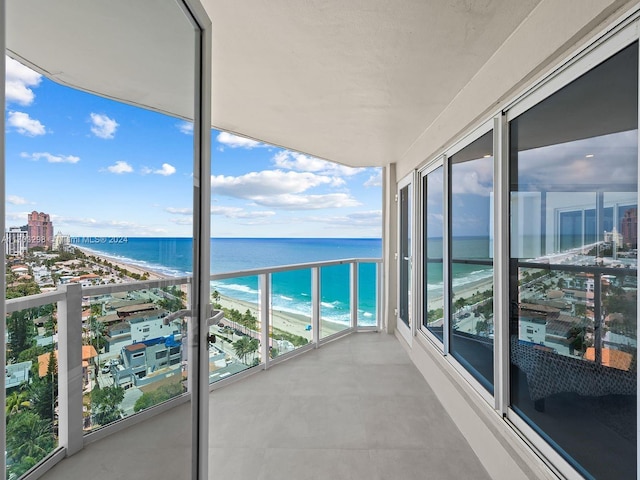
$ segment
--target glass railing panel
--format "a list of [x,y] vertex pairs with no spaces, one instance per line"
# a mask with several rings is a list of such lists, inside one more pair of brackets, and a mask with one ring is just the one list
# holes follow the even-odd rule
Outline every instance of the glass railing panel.
[[358,312],[357,325],[360,327],[376,327],[378,315],[377,308],[377,287],[377,270],[378,264],[374,263],[358,263]]
[[58,447],[58,416],[57,412],[58,398],[58,364],[56,304],[48,304],[40,307],[21,310],[8,314],[6,320],[7,331],[6,346],[7,363],[5,370],[6,406],[6,437],[7,445],[6,458],[7,464],[6,479],[17,479]]
[[258,301],[258,276],[248,276],[213,282],[212,287],[212,301],[214,308],[223,312],[223,318],[215,324],[209,327],[210,336],[209,349],[209,366],[210,384],[245,370],[260,363],[260,331]]
[[493,267],[486,263],[478,263],[462,262],[452,264],[453,292],[451,310],[451,325],[450,348],[452,355],[488,390],[493,393],[494,370],[493,354],[494,342],[493,300]]
[[311,269],[300,269],[272,274],[271,286],[272,290],[271,307],[270,354],[271,359],[306,345],[312,341],[313,337],[311,314],[312,307],[311,276]]
[[187,366],[187,316],[179,311],[186,309],[187,286],[174,287],[144,289],[84,298],[83,303],[83,335],[82,358],[84,383],[83,388],[83,429],[88,433],[186,392]]
[[320,272],[321,280],[320,337],[321,339],[349,328],[351,324],[350,297],[350,264],[344,264],[322,267]]

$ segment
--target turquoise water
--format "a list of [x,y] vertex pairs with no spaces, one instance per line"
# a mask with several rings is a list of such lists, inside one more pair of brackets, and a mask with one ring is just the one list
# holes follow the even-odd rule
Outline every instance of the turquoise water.
[[[311,262],[353,258],[381,258],[381,239],[293,239],[217,238],[211,240],[211,273],[220,273]],[[101,237],[79,238],[71,239],[75,245],[101,253],[138,266],[172,276],[186,276],[192,273],[192,240],[188,238],[137,238],[115,239]],[[311,315],[311,269],[299,270],[274,274],[272,278],[272,304],[275,309],[306,315]],[[322,316],[327,320],[347,324],[350,317],[349,288],[349,265],[321,268]],[[375,264],[362,264],[359,271],[359,324],[375,324],[376,283]],[[254,303],[258,302],[258,277],[252,276],[212,282],[212,289],[216,289],[223,295]]]
[[[296,238],[292,239],[216,238],[211,241],[211,273],[220,273],[311,262],[353,258],[381,258],[382,239],[320,239]],[[192,273],[192,240],[188,238],[135,238],[117,239],[93,238],[72,238],[74,244],[120,259],[125,262],[172,276],[186,276]],[[272,306],[276,309],[309,316],[311,311],[311,273],[309,269],[273,274],[272,279]],[[347,325],[350,317],[349,288],[349,265],[326,267],[321,270],[322,318]],[[376,264],[364,264],[359,267],[359,294],[358,307],[360,324],[375,324],[376,288]],[[223,295],[254,303],[258,303],[258,277],[252,276],[212,282],[212,290],[216,289]],[[490,243],[487,237],[463,237],[454,239],[452,245],[454,258],[489,260]],[[492,276],[492,267],[478,264],[457,264],[454,272],[453,287]],[[442,292],[442,264],[429,263],[427,270],[427,289]],[[430,238],[428,242],[430,258],[438,258],[442,251],[442,238]]]

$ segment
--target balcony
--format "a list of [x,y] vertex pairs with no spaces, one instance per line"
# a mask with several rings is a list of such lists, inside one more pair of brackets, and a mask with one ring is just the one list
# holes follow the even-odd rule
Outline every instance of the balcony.
[[[209,349],[210,416],[208,429],[210,473],[221,478],[276,478],[284,472],[304,472],[305,478],[389,478],[403,472],[402,478],[422,478],[427,470],[442,478],[544,478],[544,471],[520,445],[517,436],[488,408],[479,407],[477,395],[458,377],[450,375],[441,358],[428,349],[411,350],[411,356],[424,354],[433,366],[425,377],[420,373],[400,340],[380,332],[379,320],[367,325],[358,306],[362,296],[360,271],[376,277],[375,304],[380,303],[380,261],[375,259],[352,259],[222,274],[210,277],[213,288],[226,280],[250,279],[258,285],[256,304],[244,303],[257,311],[257,325],[251,328],[229,320],[230,309],[216,310],[209,321],[210,340]],[[67,285],[54,292],[7,301],[8,312],[21,312],[58,302],[58,398],[52,402],[52,429],[56,443],[51,454],[22,478],[75,478],[89,474],[94,478],[187,478],[191,459],[191,412],[186,378],[194,367],[189,357],[193,346],[187,345],[188,311],[180,308],[178,291],[189,292],[190,278],[87,287]],[[297,272],[309,280],[308,339],[290,349],[282,349],[284,339],[296,337],[295,331],[273,305],[273,296],[283,275]],[[349,288],[349,323],[339,328],[329,323],[321,305],[331,303],[323,290],[323,276]],[[129,320],[111,326],[104,345],[90,329],[81,329],[83,305],[95,312],[115,311]],[[93,394],[121,386],[124,396],[111,414]],[[96,344],[99,358],[84,360],[81,379],[77,374],[81,361],[80,344]],[[235,347],[244,338],[256,339],[258,347],[252,356],[242,355]],[[175,385],[168,398],[150,397],[139,406],[137,401],[150,392],[160,392],[165,384]],[[165,328],[168,336],[161,342],[146,337]],[[220,296],[215,289],[212,297],[221,302],[234,301]],[[169,361],[179,349],[181,362]]]
[[[540,472],[526,466],[513,448],[501,437],[476,418],[469,398],[460,392],[445,372],[436,367],[435,375],[428,384],[415,367],[397,339],[382,333],[360,333],[346,336],[210,394],[209,455],[211,478],[255,479],[290,478],[381,478],[423,479],[428,471],[430,477],[439,479],[544,478]],[[185,404],[86,446],[81,452],[55,466],[44,478],[55,479],[81,478],[90,474],[94,480],[121,478],[186,478],[190,463],[190,407]],[[447,404],[433,391],[434,383],[451,392]],[[465,432],[475,431],[465,439]]]

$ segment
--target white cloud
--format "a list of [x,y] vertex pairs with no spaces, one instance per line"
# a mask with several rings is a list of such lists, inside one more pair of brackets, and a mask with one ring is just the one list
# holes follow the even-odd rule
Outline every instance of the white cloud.
[[273,157],[273,161],[276,167],[286,169],[300,171],[317,173],[326,175],[345,176],[352,176],[357,174],[365,169],[349,167],[292,151],[283,150],[279,152]]
[[284,194],[266,197],[267,196],[255,196],[251,198],[255,203],[263,206],[288,210],[315,210],[329,208],[341,208],[358,206],[362,204],[350,195],[343,193],[335,193],[333,194],[307,195]]
[[192,218],[179,217],[177,218],[170,218],[169,221],[178,225],[192,225]]
[[35,97],[33,90],[28,87],[34,87],[38,86],[43,76],[5,55],[6,71],[5,87],[6,103],[16,103],[25,106],[32,104]]
[[120,174],[129,173],[133,172],[133,167],[125,161],[115,161],[117,162],[113,165],[107,167],[107,170],[112,173],[116,174]]
[[158,169],[154,169],[147,167],[142,167],[140,171],[142,175],[155,174],[166,176],[169,176],[176,173],[176,168],[171,165],[167,163],[163,163],[162,168]]
[[354,227],[381,227],[382,217],[382,210],[373,210],[371,211],[365,211],[348,214],[344,216],[327,216],[311,217],[307,220],[335,225]]
[[6,197],[6,201],[11,204],[16,205],[23,205],[29,203],[25,198],[15,195],[9,195]]
[[452,190],[454,194],[470,194],[482,196],[489,196],[493,190],[493,158],[482,158],[469,162],[460,163],[452,165]]
[[92,124],[91,131],[93,134],[100,138],[106,139],[110,139],[114,138],[116,130],[119,125],[115,120],[108,117],[107,115],[94,113],[92,112],[90,115]]
[[252,172],[236,177],[220,175],[211,177],[212,190],[214,194],[251,200],[256,204],[273,208],[294,209],[308,210],[313,209],[350,207],[361,204],[348,193],[335,193],[311,195],[299,195],[312,187],[340,185],[344,183],[340,178],[320,175],[308,172],[302,172],[274,170],[267,170],[259,172]]
[[218,142],[231,148],[243,148],[250,149],[258,147],[266,147],[267,145],[254,140],[243,137],[238,136],[227,132],[220,132],[216,138]]
[[365,187],[381,187],[382,185],[382,171],[383,170],[379,169],[378,170],[375,174],[371,175],[367,181],[364,184]]
[[56,227],[60,226],[75,227],[82,227],[83,235],[86,227],[94,230],[98,230],[100,235],[107,235],[111,232],[116,232],[119,234],[130,234],[134,231],[137,236],[159,235],[168,233],[166,229],[158,227],[140,224],[135,222],[118,220],[102,220],[89,217],[68,217],[52,214],[51,217],[52,221]]
[[190,208],[184,208],[168,207],[164,209],[166,210],[165,211],[169,213],[183,215],[192,215],[192,209]]
[[142,167],[140,171],[141,175],[156,174],[165,176],[169,176],[176,173],[176,168],[171,165],[167,163],[163,163],[162,168],[158,169],[154,169],[147,167]]
[[15,129],[20,134],[28,136],[35,136],[44,135],[46,132],[45,126],[39,121],[31,118],[27,113],[14,111],[8,112],[7,126]]
[[70,155],[54,155],[47,152],[39,152],[30,154],[23,152],[19,155],[23,158],[27,158],[38,161],[36,160],[44,159],[50,163],[69,163],[74,164],[79,162],[80,158],[76,156]]
[[237,207],[213,206],[212,204],[211,209],[211,215],[220,215],[224,216],[228,218],[239,219],[249,219],[271,217],[277,213],[273,211],[247,211],[243,208]]
[[184,134],[187,135],[192,135],[193,133],[194,126],[192,122],[190,122],[184,121],[176,125],[179,131]]
[[524,191],[529,189],[536,191],[542,188],[548,191],[566,191],[567,186],[571,186],[572,191],[592,191],[594,185],[606,186],[611,191],[622,188],[635,188],[638,172],[637,130],[632,130],[542,147],[519,152],[518,176],[519,190]]
[[15,222],[22,225],[26,225],[28,220],[28,215],[32,212],[6,212],[5,217],[5,221],[8,225],[11,222]]
[[305,192],[310,188],[322,185],[333,185],[335,180],[331,177],[318,175],[307,172],[284,172],[280,170],[266,170],[258,172],[252,172],[237,177],[220,175],[211,177],[211,185],[215,194],[224,195],[239,198],[248,198],[252,199],[257,196],[263,196]]

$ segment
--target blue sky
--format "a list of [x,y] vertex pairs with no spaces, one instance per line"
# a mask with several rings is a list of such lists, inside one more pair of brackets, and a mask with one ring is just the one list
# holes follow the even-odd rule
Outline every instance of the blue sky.
[[[192,176],[192,126],[181,120],[112,101],[55,84],[11,59],[7,59],[6,95],[6,226],[26,225],[28,212],[35,210],[51,214],[55,230],[75,236],[191,236]],[[212,237],[381,237],[381,181],[379,168],[354,169],[214,130],[212,134]]]

